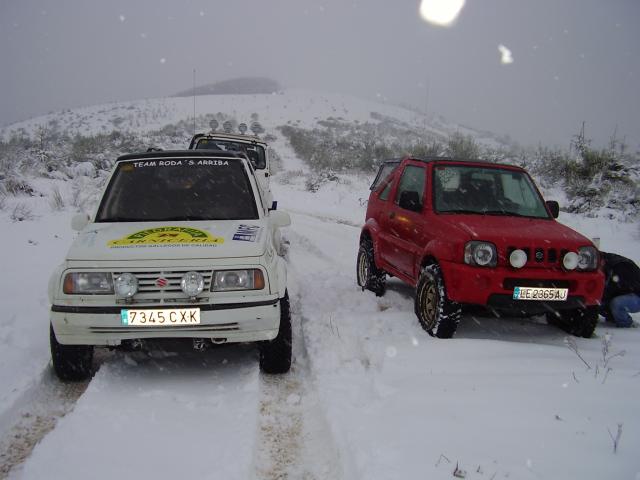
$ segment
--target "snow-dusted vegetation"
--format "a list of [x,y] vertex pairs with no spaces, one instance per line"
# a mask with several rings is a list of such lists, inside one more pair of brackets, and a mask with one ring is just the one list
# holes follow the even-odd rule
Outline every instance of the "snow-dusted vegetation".
[[[542,186],[562,187],[568,199],[565,210],[593,216],[603,215],[626,221],[635,221],[640,213],[640,153],[613,136],[607,148],[594,148],[583,134],[575,136],[566,150],[545,147],[527,148],[502,141],[499,137],[446,123],[442,118],[426,119],[414,112],[339,96],[321,95],[296,91],[270,95],[202,96],[200,110],[209,110],[192,118],[187,113],[188,99],[164,99],[108,105],[52,114],[5,128],[0,137],[0,195],[7,196],[20,192],[33,194],[28,178],[40,177],[72,181],[78,177],[104,178],[118,155],[151,148],[176,149],[185,148],[193,132],[207,131],[212,120],[229,121],[235,126],[242,122],[260,120],[266,125],[266,141],[283,140],[311,171],[311,185],[330,178],[333,173],[372,172],[382,160],[407,154],[418,156],[443,155],[458,158],[477,158],[526,166]],[[258,113],[263,102],[270,106]],[[279,154],[275,147],[276,171]]]

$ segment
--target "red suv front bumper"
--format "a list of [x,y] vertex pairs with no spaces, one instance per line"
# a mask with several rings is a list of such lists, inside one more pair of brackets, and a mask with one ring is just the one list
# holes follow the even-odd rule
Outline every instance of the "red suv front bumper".
[[[503,267],[485,268],[450,262],[442,262],[440,266],[444,277],[448,298],[453,301],[465,304],[481,305],[499,310],[516,310],[523,313],[543,313],[550,310],[560,310],[599,305],[601,299],[604,280],[603,274],[599,271],[585,272],[569,272],[559,269],[546,269],[525,268],[517,270]],[[513,291],[516,286],[529,287],[569,288],[568,297],[566,301],[513,300]]]

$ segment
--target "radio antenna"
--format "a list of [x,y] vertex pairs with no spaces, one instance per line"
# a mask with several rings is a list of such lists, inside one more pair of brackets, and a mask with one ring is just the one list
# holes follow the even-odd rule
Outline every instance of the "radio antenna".
[[197,134],[196,133],[196,70],[194,67],[193,72],[193,135]]

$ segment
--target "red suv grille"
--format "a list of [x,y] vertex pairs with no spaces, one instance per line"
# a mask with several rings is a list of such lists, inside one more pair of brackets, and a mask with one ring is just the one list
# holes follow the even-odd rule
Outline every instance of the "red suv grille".
[[569,250],[563,249],[559,251],[554,248],[550,248],[546,249],[541,247],[529,248],[531,247],[519,247],[511,246],[507,248],[506,257],[507,264],[509,257],[514,250],[519,249],[524,251],[527,256],[527,264],[538,264],[555,265],[560,263],[562,258]]

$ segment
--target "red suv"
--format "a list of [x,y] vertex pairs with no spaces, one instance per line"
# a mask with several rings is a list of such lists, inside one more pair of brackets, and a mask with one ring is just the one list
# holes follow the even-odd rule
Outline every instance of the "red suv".
[[464,161],[436,157],[427,159],[407,158],[383,162],[372,186],[357,259],[357,280],[359,285],[380,295],[384,295],[386,275],[394,276],[415,288],[415,312],[421,325],[429,334],[442,338],[452,338],[460,318],[462,305],[467,304],[484,306],[492,311],[515,315],[546,314],[548,321],[577,336],[591,337],[598,320],[598,307],[603,291],[604,277],[600,269],[599,253],[591,241],[575,231],[557,222],[559,207],[557,202],[544,200],[527,172],[516,166],[475,161]]

